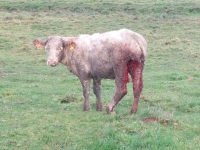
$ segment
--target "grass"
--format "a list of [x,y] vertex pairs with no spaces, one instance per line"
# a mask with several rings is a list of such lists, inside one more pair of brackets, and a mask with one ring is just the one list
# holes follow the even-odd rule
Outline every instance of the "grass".
[[[149,0],[139,1],[99,0],[55,1],[43,2],[38,0],[28,1],[22,0],[8,1],[0,1],[0,100],[0,149],[50,149],[54,150],[63,149],[99,150],[104,149],[112,150],[153,149],[200,149],[200,131],[199,127],[200,121],[200,94],[199,90],[200,76],[200,54],[199,50],[200,32],[199,28],[200,16],[200,3],[194,0],[184,1],[157,0],[153,2]],[[54,68],[46,66],[46,51],[37,51],[31,42],[38,37],[43,38],[50,35],[76,36],[82,33],[104,32],[121,28],[128,28],[141,34],[148,40],[148,55],[144,72],[144,87],[137,114],[133,115],[129,114],[132,103],[132,87],[130,82],[128,86],[128,93],[117,106],[115,116],[107,115],[105,111],[95,112],[95,96],[91,91],[91,110],[87,112],[82,111],[83,96],[81,86],[78,79],[67,71],[65,67],[61,65]],[[102,87],[102,98],[104,106],[110,101],[114,92],[114,80],[103,80]]]

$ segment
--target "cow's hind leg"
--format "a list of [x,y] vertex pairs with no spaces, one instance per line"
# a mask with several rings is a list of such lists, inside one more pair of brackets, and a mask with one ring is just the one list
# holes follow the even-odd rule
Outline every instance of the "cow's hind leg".
[[93,79],[93,90],[96,97],[96,109],[97,111],[101,111],[102,109],[101,94],[101,79]]
[[112,100],[108,105],[106,109],[107,113],[110,114],[115,114],[114,108],[118,103],[127,93],[127,89],[126,85],[128,81],[129,83],[128,72],[128,68],[127,64],[123,64],[125,65],[121,65],[114,69],[115,74],[115,78],[116,90],[114,96]]
[[136,112],[138,108],[138,104],[141,92],[143,88],[143,81],[142,76],[144,64],[144,62],[142,59],[141,62],[134,61],[130,60],[128,64],[129,72],[132,78],[133,85],[134,95],[134,101],[133,105],[131,109],[131,113],[136,113]]

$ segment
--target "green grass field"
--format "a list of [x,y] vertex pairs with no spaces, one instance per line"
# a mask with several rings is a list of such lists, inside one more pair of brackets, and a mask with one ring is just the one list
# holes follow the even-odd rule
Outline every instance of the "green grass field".
[[[141,1],[137,0],[59,0],[48,0],[44,1],[34,0],[0,0],[0,7],[0,150],[59,150],[63,149],[72,150],[198,150],[200,146],[200,27],[200,3],[196,0],[164,0],[145,0]],[[83,98],[81,86],[77,77],[68,72],[66,68],[62,65],[52,68],[46,65],[47,56],[45,50],[38,50],[33,46],[32,41],[37,38],[45,38],[49,35],[76,36],[83,33],[91,34],[97,32],[103,32],[121,28],[127,28],[142,34],[148,42],[148,54],[144,72],[144,88],[140,100],[138,112],[134,115],[129,114],[133,100],[132,84],[128,83],[128,93],[115,108],[117,115],[107,115],[106,111],[96,112],[95,97],[91,90],[91,110],[87,112],[82,111]],[[102,80],[102,99],[105,107],[110,101],[115,90],[114,80]]]

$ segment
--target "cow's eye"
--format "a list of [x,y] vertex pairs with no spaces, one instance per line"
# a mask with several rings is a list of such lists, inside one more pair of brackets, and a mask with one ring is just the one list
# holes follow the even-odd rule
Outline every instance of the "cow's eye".
[[62,51],[63,49],[63,47],[59,47],[61,48],[58,50]]
[[49,51],[46,45],[45,47],[45,50],[48,52]]

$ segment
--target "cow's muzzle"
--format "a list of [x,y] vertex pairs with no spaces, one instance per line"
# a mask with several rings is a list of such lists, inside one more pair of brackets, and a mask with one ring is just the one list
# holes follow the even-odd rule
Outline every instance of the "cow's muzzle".
[[48,60],[47,63],[48,66],[54,67],[58,65],[58,62],[54,60]]

